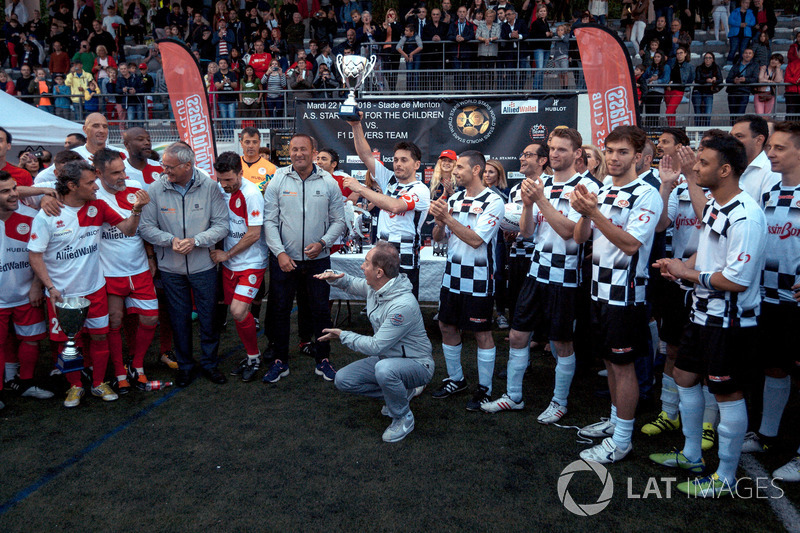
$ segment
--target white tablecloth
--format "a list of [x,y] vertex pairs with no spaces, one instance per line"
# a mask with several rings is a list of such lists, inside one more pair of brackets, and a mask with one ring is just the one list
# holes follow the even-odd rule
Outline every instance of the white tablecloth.
[[[445,268],[446,258],[442,256],[433,256],[433,246],[426,246],[420,250],[420,288],[419,301],[426,302],[438,302]],[[331,255],[331,268],[336,271],[343,272],[363,279],[363,273],[360,268],[369,249],[359,254],[344,254],[336,253]],[[334,287],[331,287],[330,299],[335,300],[344,300],[357,299]]]

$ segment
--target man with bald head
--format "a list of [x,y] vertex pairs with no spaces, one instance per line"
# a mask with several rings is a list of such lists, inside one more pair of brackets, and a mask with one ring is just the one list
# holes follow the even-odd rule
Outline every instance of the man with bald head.
[[152,183],[160,177],[164,170],[159,162],[151,159],[152,147],[150,135],[144,128],[138,127],[134,127],[126,130],[123,137],[123,141],[129,157],[125,159],[125,171],[127,176],[131,179],[138,181],[145,187]]
[[92,162],[94,154],[99,150],[106,147],[109,133],[108,126],[108,122],[105,116],[99,113],[92,113],[86,117],[84,124],[83,130],[87,140],[85,145],[74,148],[73,150],[80,154],[87,161]]

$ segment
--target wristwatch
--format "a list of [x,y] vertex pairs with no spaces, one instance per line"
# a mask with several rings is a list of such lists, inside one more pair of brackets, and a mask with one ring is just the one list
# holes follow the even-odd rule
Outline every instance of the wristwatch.
[[200,247],[200,243],[198,239],[194,239],[195,247]]
[[324,240],[319,240],[318,243],[320,243],[322,247],[322,251],[325,251],[327,247],[326,242],[325,244]]

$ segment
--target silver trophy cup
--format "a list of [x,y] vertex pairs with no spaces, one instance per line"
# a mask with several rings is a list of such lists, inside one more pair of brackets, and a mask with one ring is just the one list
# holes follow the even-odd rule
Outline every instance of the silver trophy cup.
[[81,330],[85,322],[90,304],[88,299],[81,297],[67,297],[61,302],[56,302],[55,307],[59,325],[62,330],[68,338],[63,351],[58,355],[57,368],[64,373],[82,370],[84,365],[80,348],[76,345],[74,338]]
[[345,87],[350,89],[349,93],[343,104],[340,106],[339,113],[340,118],[347,121],[360,121],[359,110],[355,97],[357,91],[364,83],[374,69],[377,59],[376,55],[371,55],[369,59],[365,57],[357,55],[350,55],[344,56],[340,54],[336,58],[336,65],[342,77]]

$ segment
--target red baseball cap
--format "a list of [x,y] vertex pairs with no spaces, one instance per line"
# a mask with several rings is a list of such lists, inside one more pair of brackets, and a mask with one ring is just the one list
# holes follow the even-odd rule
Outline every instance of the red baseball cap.
[[148,67],[146,63],[140,63],[138,67],[139,69],[146,70]]
[[440,154],[439,158],[446,158],[450,159],[454,161],[458,159],[457,158],[456,153],[452,150],[445,150]]

